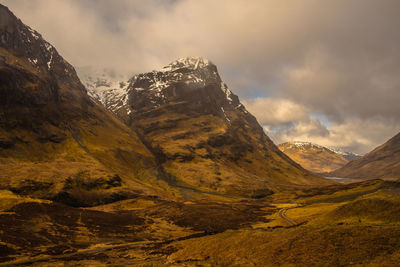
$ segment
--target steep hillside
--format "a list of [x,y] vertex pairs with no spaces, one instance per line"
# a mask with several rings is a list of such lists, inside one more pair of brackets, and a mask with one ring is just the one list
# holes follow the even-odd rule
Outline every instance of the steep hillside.
[[135,133],[114,117],[100,105],[93,102],[87,95],[86,89],[81,83],[73,67],[62,58],[54,47],[43,39],[40,34],[24,24],[5,7],[0,4],[0,180],[0,187],[22,194],[54,199],[74,205],[92,205],[127,197],[148,190],[142,183],[156,178],[157,174],[155,158],[143,144]]
[[400,178],[400,134],[397,134],[387,142],[360,158],[353,160],[343,167],[331,173],[330,172],[330,176],[340,177],[373,179],[374,178]]
[[349,161],[341,155],[325,147],[314,144],[307,142],[286,142],[278,146],[280,150],[296,162],[306,169],[313,172],[317,173],[321,173],[330,172],[339,168],[345,165]]
[[[308,172],[292,161],[278,149],[264,133],[257,121],[246,109],[222,81],[214,64],[207,60],[199,57],[189,57],[177,60],[160,70],[137,75],[130,79],[127,86],[119,90],[120,103],[116,105],[106,106],[121,118],[127,125],[136,130],[141,139],[156,156],[163,168],[165,181],[179,188],[193,188],[201,190],[228,194],[261,197],[269,194],[271,190],[288,186],[321,185],[328,182]],[[103,90],[103,95],[110,95]],[[106,98],[102,103],[108,103]]]

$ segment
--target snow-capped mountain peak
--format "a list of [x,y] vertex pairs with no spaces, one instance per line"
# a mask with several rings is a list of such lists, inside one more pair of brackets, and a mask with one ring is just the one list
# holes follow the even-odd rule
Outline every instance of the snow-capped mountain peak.
[[340,155],[347,159],[348,160],[352,160],[361,157],[361,156],[355,153],[346,151],[342,148],[338,147],[325,147],[314,143],[301,141],[295,141],[291,142],[287,142],[279,145],[284,153],[287,150],[293,149],[293,148],[305,151],[311,148],[322,150],[327,150]]
[[213,64],[207,59],[205,59],[201,57],[184,57],[186,58],[181,58],[174,61],[161,69],[160,71],[164,72],[167,71],[174,71],[179,69],[184,68],[195,70],[199,68],[203,68],[211,64]]
[[351,161],[352,160],[356,159],[361,157],[362,156],[356,153],[346,151],[343,149],[339,147],[329,147],[327,148],[334,152],[341,155],[345,158]]
[[292,142],[288,142],[286,143],[288,146],[284,148],[287,149],[296,148],[305,150],[307,148],[311,148],[309,147],[322,149],[325,147],[309,142],[298,141],[294,141]]
[[213,92],[205,95],[198,95],[198,97],[209,98],[212,96],[217,98],[220,106],[216,107],[225,119],[230,122],[229,114],[225,113],[228,105],[247,114],[247,111],[234,94],[229,90],[227,86],[221,79],[218,73],[216,66],[208,60],[201,57],[186,57],[174,61],[161,69],[136,75],[128,80],[119,78],[103,72],[92,73],[93,71],[88,75],[80,71],[82,80],[87,89],[90,96],[98,101],[108,109],[115,113],[129,115],[132,111],[142,108],[144,104],[147,108],[155,108],[167,103],[185,95],[195,95],[200,91],[206,88],[212,88]]
[[89,96],[93,99],[99,102],[108,109],[113,112],[116,112],[122,106],[127,106],[128,95],[129,89],[128,90],[129,81],[127,77],[123,75],[115,75],[112,71],[105,69],[82,68],[78,68],[78,72],[82,82],[86,88]]

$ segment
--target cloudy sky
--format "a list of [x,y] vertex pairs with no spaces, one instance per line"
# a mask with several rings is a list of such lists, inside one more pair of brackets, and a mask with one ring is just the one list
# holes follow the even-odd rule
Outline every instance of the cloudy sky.
[[277,143],[294,140],[309,141],[328,146],[339,146],[358,153],[368,152],[400,131],[400,1],[396,0],[220,0],[112,0],[0,0],[27,24],[41,33],[72,64],[77,67],[107,68],[122,74],[145,72],[162,67],[177,58],[192,55],[206,57],[216,64],[223,79],[232,91],[239,96],[246,106],[257,118],[271,138]]

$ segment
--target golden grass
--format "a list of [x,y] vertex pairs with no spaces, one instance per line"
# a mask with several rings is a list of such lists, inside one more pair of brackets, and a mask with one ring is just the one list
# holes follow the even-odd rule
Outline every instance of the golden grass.
[[28,202],[49,203],[52,201],[37,199],[29,197],[20,196],[15,194],[10,191],[6,190],[0,190],[0,214],[9,209],[21,203]]
[[387,246],[394,246],[398,248],[400,244],[400,228],[370,229],[361,226],[345,227],[340,226],[327,228],[302,227],[287,229],[277,229],[272,231],[258,230],[250,230],[228,231],[222,234],[178,242],[174,246],[178,251],[169,256],[167,262],[171,264],[188,264],[192,262],[207,266],[341,266],[351,264],[367,264],[371,262],[378,262],[384,266],[398,258],[398,254],[387,251]]
[[[191,117],[186,114],[177,113],[175,106],[186,104],[179,102],[162,106],[148,114],[139,113],[132,125],[135,129],[141,130],[153,147],[160,147],[167,159],[163,165],[166,171],[176,178],[178,184],[187,187],[194,187],[204,191],[210,191],[237,196],[248,196],[261,189],[270,189],[277,191],[289,186],[304,186],[328,184],[333,183],[308,173],[300,168],[295,168],[289,160],[276,151],[266,151],[264,144],[260,144],[260,137],[258,131],[248,130],[251,126],[246,125],[235,130],[234,137],[229,137],[235,139],[234,144],[221,144],[214,146],[208,143],[216,136],[223,137],[233,135],[229,126],[225,120],[213,115],[203,115]],[[252,146],[251,152],[245,149],[246,145]],[[232,113],[232,118],[237,117],[237,113]],[[241,154],[237,156],[239,149]]]
[[139,210],[147,208],[156,205],[156,202],[148,199],[127,199],[129,200],[124,200],[108,204],[98,206],[89,208],[89,209],[102,211],[107,212],[111,212],[123,210]]
[[361,183],[357,186],[351,187],[347,189],[346,188],[330,192],[328,189],[327,193],[321,192],[319,194],[317,189],[315,195],[311,196],[303,196],[299,195],[298,203],[303,203],[308,204],[322,202],[330,202],[337,203],[346,201],[351,200],[363,195],[371,193],[378,190],[382,184],[385,182],[380,180],[373,181],[368,181]]
[[289,209],[285,212],[286,216],[294,221],[299,224],[301,223],[308,222],[320,216],[328,213],[338,207],[344,204],[340,203],[318,203],[316,204],[308,205],[303,207],[299,207],[291,209]]

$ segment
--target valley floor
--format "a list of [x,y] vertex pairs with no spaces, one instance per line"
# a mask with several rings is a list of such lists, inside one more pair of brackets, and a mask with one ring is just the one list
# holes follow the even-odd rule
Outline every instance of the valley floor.
[[0,266],[200,266],[389,266],[397,266],[400,260],[400,182],[392,181],[373,180],[363,182],[287,192],[273,195],[268,198],[256,200],[234,199],[229,202],[200,200],[196,201],[176,202],[147,197],[140,197],[91,208],[75,208],[48,201],[19,196],[5,190],[1,192],[0,211]]

